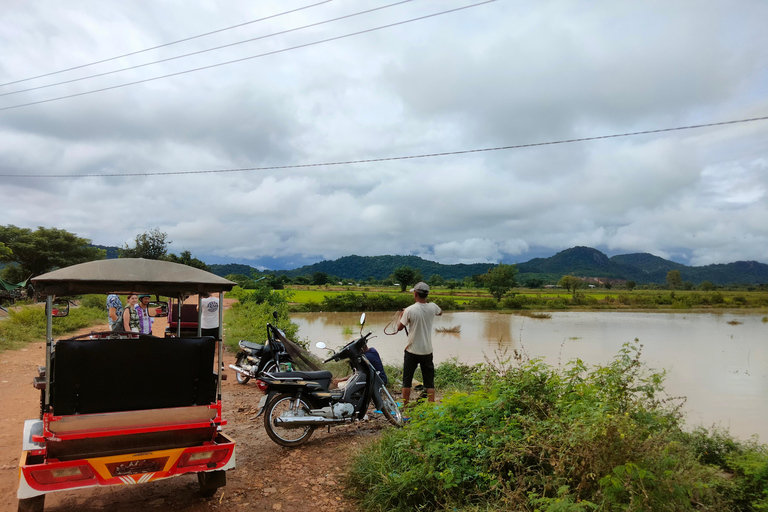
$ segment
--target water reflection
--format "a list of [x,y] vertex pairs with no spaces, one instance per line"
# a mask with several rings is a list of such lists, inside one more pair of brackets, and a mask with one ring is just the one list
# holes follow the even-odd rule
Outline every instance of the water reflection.
[[[563,365],[576,357],[590,364],[605,364],[614,358],[623,344],[638,339],[643,345],[643,358],[651,367],[668,370],[666,390],[672,396],[685,395],[688,424],[710,426],[717,423],[730,428],[733,434],[745,438],[756,433],[764,440],[768,437],[768,324],[761,321],[762,315],[706,314],[679,313],[571,312],[553,313],[551,319],[535,319],[521,316],[486,312],[446,312],[435,320],[435,327],[461,326],[461,333],[434,333],[433,340],[436,363],[453,358],[468,364],[501,358],[517,350],[531,357],[542,357],[549,365]],[[323,341],[330,347],[338,347],[351,340],[359,331],[359,313],[313,313],[292,315],[293,320],[300,326],[299,336],[314,342]],[[370,343],[376,347],[385,363],[401,364],[406,338],[404,332],[386,337],[383,332],[393,313],[368,313],[365,328],[377,335]],[[728,324],[735,319],[741,324]]]

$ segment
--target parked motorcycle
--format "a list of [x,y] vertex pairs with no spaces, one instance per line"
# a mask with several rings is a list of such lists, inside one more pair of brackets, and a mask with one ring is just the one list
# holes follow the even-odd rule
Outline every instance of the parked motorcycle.
[[[342,389],[330,389],[332,374],[328,371],[300,372],[263,372],[256,384],[265,394],[259,405],[259,416],[264,414],[264,423],[267,434],[276,443],[283,446],[294,447],[306,442],[317,427],[343,424],[364,419],[371,401],[391,424],[402,427],[403,418],[396,401],[388,391],[381,378],[364,354],[372,332],[362,335],[365,318],[365,312],[361,317],[360,337],[349,343],[323,362],[347,360],[354,372]],[[325,348],[324,343],[317,343],[318,348]]]
[[[251,378],[256,378],[263,372],[289,372],[295,369],[305,369],[318,370],[319,368],[306,357],[300,347],[286,338],[284,332],[271,324],[267,322],[267,339],[263,345],[244,340],[239,341],[239,350],[236,356],[236,363],[228,366],[236,372],[236,379],[239,384],[247,384]],[[273,316],[277,321],[277,313],[273,312]]]

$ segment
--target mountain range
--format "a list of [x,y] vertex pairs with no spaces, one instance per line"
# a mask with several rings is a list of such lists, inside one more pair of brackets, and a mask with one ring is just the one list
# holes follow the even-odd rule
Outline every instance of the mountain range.
[[[688,266],[661,258],[648,253],[635,253],[609,257],[597,249],[586,247],[574,247],[560,252],[548,258],[535,258],[517,265],[519,283],[530,277],[539,277],[548,282],[555,282],[564,275],[634,281],[639,284],[665,283],[667,273],[672,270],[679,270],[683,281],[689,281],[695,285],[708,281],[718,285],[768,283],[768,265],[754,261],[741,261],[725,264],[717,264],[702,266]],[[291,270],[265,271],[267,273],[284,274],[291,278],[320,272],[337,277],[364,280],[371,277],[381,280],[389,277],[397,267],[408,266],[420,270],[425,280],[436,273],[448,280],[452,279],[461,280],[465,277],[485,273],[496,264],[485,263],[445,265],[415,256],[360,256],[352,255],[333,260],[327,260]],[[265,274],[252,267],[240,264],[209,264],[212,272],[218,275],[241,274],[249,276],[253,273]]]

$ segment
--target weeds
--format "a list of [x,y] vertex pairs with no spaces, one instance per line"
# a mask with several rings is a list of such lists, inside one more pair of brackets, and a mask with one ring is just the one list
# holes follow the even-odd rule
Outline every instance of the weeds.
[[[0,351],[16,349],[25,346],[28,342],[45,340],[46,334],[46,321],[45,308],[39,305],[25,306],[18,310],[9,310],[9,317],[0,323]],[[81,307],[71,307],[68,316],[53,318],[52,328],[54,337],[60,337],[65,334],[98,324],[106,324],[106,312],[104,308]]]
[[379,441],[366,447],[356,458],[350,473],[350,488],[363,510],[433,510],[610,511],[761,510],[768,506],[768,453],[764,445],[736,441],[722,431],[697,430],[689,434],[682,431],[682,400],[668,397],[663,390],[664,373],[649,369],[642,363],[640,344],[626,344],[609,365],[592,367],[577,359],[559,370],[518,355],[474,367],[464,367],[454,360],[452,369],[438,368],[435,375],[470,384],[467,390],[446,395],[440,404],[423,404],[414,408],[407,428],[387,430]]

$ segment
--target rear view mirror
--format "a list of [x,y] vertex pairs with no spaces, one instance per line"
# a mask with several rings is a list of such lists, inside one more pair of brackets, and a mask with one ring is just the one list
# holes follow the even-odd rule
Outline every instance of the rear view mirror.
[[168,306],[167,302],[161,301],[152,301],[147,304],[147,309],[151,317],[159,317],[166,316],[168,311]]
[[326,348],[326,344],[323,342],[317,342],[315,346],[320,349],[324,349]]
[[51,316],[56,317],[64,317],[68,316],[70,303],[69,300],[63,299],[57,299],[52,302]]

